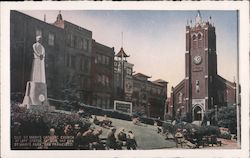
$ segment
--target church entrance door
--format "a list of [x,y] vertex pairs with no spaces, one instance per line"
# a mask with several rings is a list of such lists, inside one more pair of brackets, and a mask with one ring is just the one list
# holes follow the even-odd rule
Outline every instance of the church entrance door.
[[196,121],[201,121],[202,119],[202,108],[198,105],[196,105],[193,110],[193,120]]

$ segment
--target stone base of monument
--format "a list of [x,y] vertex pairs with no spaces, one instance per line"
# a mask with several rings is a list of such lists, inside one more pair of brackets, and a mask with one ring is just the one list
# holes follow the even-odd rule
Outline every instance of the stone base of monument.
[[49,105],[47,97],[47,87],[46,83],[38,82],[36,82],[28,81],[26,87],[26,91],[24,99],[22,104],[21,105],[22,107],[26,107],[28,109],[47,110],[49,109]]

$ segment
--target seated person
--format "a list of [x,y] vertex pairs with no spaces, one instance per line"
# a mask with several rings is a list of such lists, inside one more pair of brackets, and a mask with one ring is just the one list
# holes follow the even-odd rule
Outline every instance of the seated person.
[[124,128],[121,128],[117,135],[118,140],[122,141],[126,141],[127,140],[125,130]]
[[128,131],[127,144],[127,148],[128,150],[132,149],[135,150],[137,146],[137,141],[136,143],[135,137],[132,131],[130,131],[132,130]]
[[90,141],[91,143],[91,138],[93,134],[93,129],[89,128],[91,129],[89,129],[82,134],[80,146],[82,147],[79,149],[88,150],[89,149]]
[[93,123],[96,125],[100,125],[100,122],[97,118],[95,114],[93,118]]
[[136,117],[132,119],[132,123],[136,125],[141,125],[140,122],[139,117]]
[[177,145],[180,144],[181,144],[181,148],[182,147],[183,139],[183,134],[181,132],[182,130],[178,128],[176,134],[175,133],[176,142],[176,147],[179,147]]
[[108,133],[107,137],[107,141],[106,144],[108,149],[112,148],[112,149],[116,150],[117,149],[121,149],[121,147],[117,141],[115,136],[116,128],[112,127]]
[[104,117],[100,123],[101,126],[107,128],[112,127],[112,121],[106,116],[108,115],[104,115]]
[[101,142],[99,137],[102,133],[102,129],[96,129],[96,131],[95,129],[90,137],[90,142],[89,146],[90,144],[90,149],[95,150],[104,150],[105,148],[102,142]]

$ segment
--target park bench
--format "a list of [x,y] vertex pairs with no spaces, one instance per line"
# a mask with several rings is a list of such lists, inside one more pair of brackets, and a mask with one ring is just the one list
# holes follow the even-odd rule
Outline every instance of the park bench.
[[217,140],[217,137],[214,135],[210,136],[204,136],[202,139],[202,145],[203,147],[208,146],[211,144],[212,146],[217,145],[221,146],[222,144],[222,142]]
[[[109,149],[107,146],[106,141],[107,143],[107,138],[100,138],[100,142],[104,145],[105,149]],[[123,141],[121,145],[123,145],[120,147],[126,147],[127,149],[127,145],[125,141]]]

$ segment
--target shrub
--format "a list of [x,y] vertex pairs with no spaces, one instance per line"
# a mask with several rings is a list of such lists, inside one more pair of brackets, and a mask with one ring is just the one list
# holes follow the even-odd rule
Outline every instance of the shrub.
[[218,136],[221,138],[230,140],[232,138],[231,134],[225,133],[221,134]]
[[209,136],[214,135],[219,136],[220,135],[220,131],[218,127],[216,126],[202,126],[201,128],[201,132],[203,136]]
[[168,132],[173,133],[174,131],[174,127],[171,123],[163,122],[162,126],[163,130],[163,133],[167,132],[168,130]]

